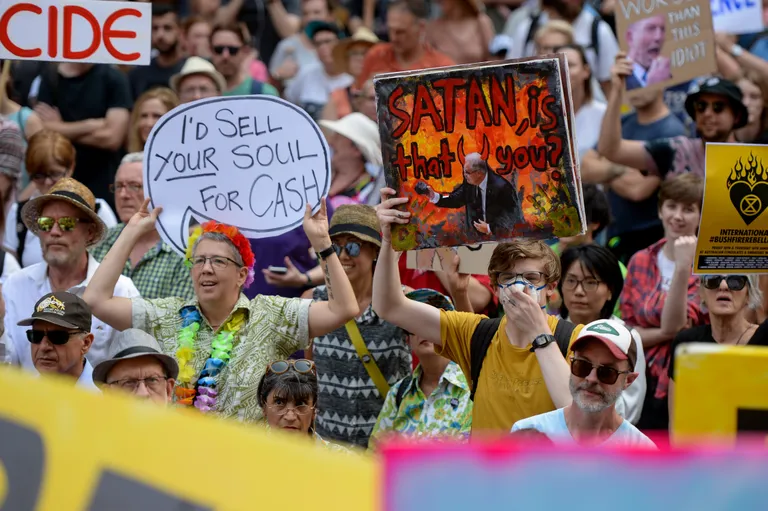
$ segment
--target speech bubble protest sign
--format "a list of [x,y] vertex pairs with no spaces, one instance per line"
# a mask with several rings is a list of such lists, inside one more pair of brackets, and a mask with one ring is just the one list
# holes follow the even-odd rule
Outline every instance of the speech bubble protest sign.
[[199,221],[213,220],[235,226],[248,238],[265,238],[280,235],[302,224],[306,204],[310,204],[315,212],[319,208],[320,198],[327,195],[330,184],[330,158],[327,143],[319,128],[303,110],[279,98],[268,96],[238,96],[226,98],[210,98],[179,106],[161,118],[152,130],[145,147],[144,158],[145,196],[150,198],[152,207],[163,206],[163,211],[158,220],[158,229],[164,241],[181,254],[185,252],[189,223],[192,216]]

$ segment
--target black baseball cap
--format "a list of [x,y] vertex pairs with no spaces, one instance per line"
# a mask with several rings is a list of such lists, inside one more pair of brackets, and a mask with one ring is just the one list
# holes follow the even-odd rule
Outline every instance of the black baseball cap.
[[694,104],[701,94],[713,94],[723,96],[728,100],[737,119],[733,129],[738,129],[744,127],[748,121],[748,111],[743,102],[743,95],[740,89],[734,82],[724,79],[716,77],[704,79],[703,82],[695,83],[690,87],[685,103],[685,108],[691,119],[695,119],[695,111]]
[[18,322],[17,326],[31,326],[36,321],[44,321],[65,328],[75,329],[90,333],[92,322],[92,312],[87,303],[74,294],[66,292],[55,292],[44,295],[36,304],[34,312],[31,317]]
[[344,36],[337,25],[333,23],[324,21],[313,20],[307,25],[305,29],[305,33],[311,41],[317,33],[325,31],[333,33],[337,35],[339,39],[342,39]]

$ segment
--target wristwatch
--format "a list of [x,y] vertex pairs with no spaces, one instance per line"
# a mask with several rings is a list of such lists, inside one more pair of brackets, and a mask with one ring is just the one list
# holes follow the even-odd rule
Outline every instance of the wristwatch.
[[532,347],[530,349],[531,352],[535,352],[537,349],[545,347],[551,343],[556,341],[555,337],[550,334],[541,334],[534,339],[532,343]]
[[335,253],[333,246],[331,244],[331,246],[317,253],[318,257],[323,260],[325,260],[333,254]]
[[735,44],[731,47],[730,52],[732,56],[737,58],[741,56],[744,52],[745,51],[743,47],[737,44]]

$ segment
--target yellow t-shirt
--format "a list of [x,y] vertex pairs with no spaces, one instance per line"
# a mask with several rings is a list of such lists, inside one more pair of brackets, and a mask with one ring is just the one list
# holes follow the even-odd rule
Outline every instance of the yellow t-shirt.
[[[530,351],[530,344],[524,348],[513,346],[509,341],[505,331],[507,318],[504,316],[489,347],[480,373],[478,390],[475,396],[473,418],[472,434],[483,433],[508,433],[516,421],[554,410],[554,405],[549,394],[535,353]],[[467,312],[441,311],[441,332],[442,346],[435,346],[437,353],[454,361],[460,366],[470,384],[471,372],[470,344],[474,330],[484,316]],[[548,315],[548,326],[553,333],[559,319]],[[579,325],[572,331],[571,344],[583,326]]]

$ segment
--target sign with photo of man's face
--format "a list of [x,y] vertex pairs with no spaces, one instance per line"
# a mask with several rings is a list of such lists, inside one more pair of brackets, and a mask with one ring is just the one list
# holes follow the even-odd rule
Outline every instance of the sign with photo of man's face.
[[715,45],[710,4],[709,0],[618,0],[616,11],[617,32],[621,48],[633,64],[633,71],[625,82],[631,98],[633,91],[644,89],[656,90],[665,88],[716,72]]

